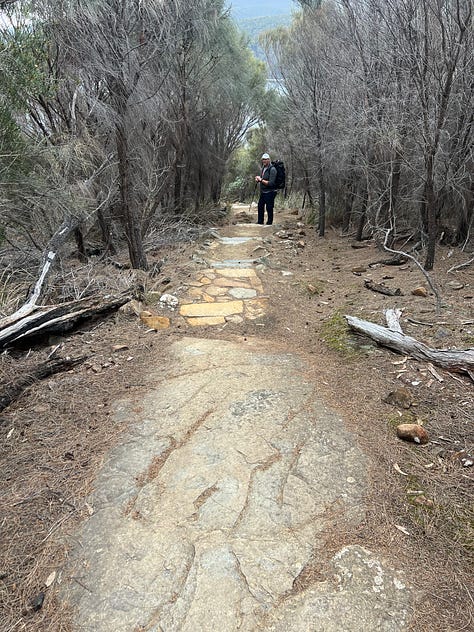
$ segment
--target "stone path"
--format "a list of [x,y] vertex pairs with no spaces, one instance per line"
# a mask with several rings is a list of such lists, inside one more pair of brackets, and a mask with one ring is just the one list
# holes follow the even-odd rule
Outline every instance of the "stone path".
[[[70,564],[62,579],[64,595],[74,608],[77,632],[231,632],[235,631],[336,632],[402,631],[408,628],[410,596],[401,576],[371,552],[356,546],[343,546],[334,557],[324,555],[327,544],[335,538],[334,525],[357,525],[364,517],[363,499],[367,488],[367,461],[345,424],[318,399],[317,387],[304,379],[305,365],[291,353],[270,348],[257,339],[239,342],[183,337],[172,345],[169,365],[150,369],[146,394],[139,402],[126,398],[115,406],[116,424],[132,422],[123,442],[110,453],[88,501],[94,512],[80,534]],[[254,295],[235,297],[231,289],[254,290],[261,299],[264,290],[253,268],[241,267],[235,242],[218,241],[212,255],[237,253],[237,266],[209,265],[197,277],[189,302],[180,309],[192,326],[199,318],[253,317],[247,301],[255,301]],[[220,309],[231,304],[228,312],[204,312],[205,305]],[[244,241],[239,244],[249,250],[255,243]]]
[[195,326],[221,325],[228,321],[239,323],[246,319],[256,320],[264,315],[267,302],[262,284],[256,272],[255,266],[259,259],[265,252],[262,236],[269,232],[257,225],[241,224],[232,227],[233,236],[225,236],[218,233],[217,239],[210,244],[205,255],[210,269],[204,269],[197,273],[194,280],[190,282],[190,289],[180,308],[180,314],[186,318],[188,324]]

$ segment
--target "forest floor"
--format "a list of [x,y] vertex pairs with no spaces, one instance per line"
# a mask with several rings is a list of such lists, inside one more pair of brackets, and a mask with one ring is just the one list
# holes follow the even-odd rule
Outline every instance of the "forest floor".
[[[463,457],[474,454],[474,385],[467,375],[454,374],[393,353],[349,333],[344,320],[345,313],[383,324],[385,308],[400,307],[403,331],[433,347],[466,349],[474,346],[474,287],[472,267],[449,273],[449,269],[469,258],[461,252],[440,246],[434,276],[442,296],[442,309],[438,315],[433,295],[417,296],[411,292],[427,283],[413,262],[391,267],[378,262],[388,258],[370,241],[360,250],[331,228],[323,239],[296,214],[276,212],[276,226],[260,228],[262,239],[255,268],[263,287],[265,306],[255,319],[233,318],[211,326],[192,326],[180,312],[158,306],[158,298],[164,290],[185,303],[213,247],[213,240],[168,248],[155,254],[165,260],[158,277],[144,281],[148,310],[170,319],[170,328],[152,331],[134,314],[119,314],[85,327],[35,350],[29,357],[47,357],[55,347],[61,356],[88,356],[81,366],[33,385],[1,415],[2,490],[0,500],[1,530],[0,602],[2,609],[0,630],[73,631],[73,613],[64,602],[65,567],[70,563],[82,529],[97,513],[92,501],[104,465],[133,427],[150,387],[150,374],[157,385],[165,378],[177,346],[190,338],[240,345],[257,341],[270,353],[289,354],[301,363],[300,378],[315,388],[319,400],[345,425],[334,434],[348,434],[367,465],[368,484],[360,491],[364,518],[348,522],[333,514],[325,538],[326,558],[352,544],[377,553],[392,568],[403,572],[411,593],[409,629],[419,632],[471,630],[474,619],[472,572],[474,540],[473,469]],[[398,421],[420,420],[430,435],[429,443],[422,446],[401,442],[394,432]],[[306,565],[298,580],[302,592],[329,580],[316,565]],[[2,355],[3,385],[29,360],[13,353]],[[401,295],[388,297],[365,288],[365,279],[400,289]],[[409,401],[383,400],[402,386],[410,391]],[[125,399],[137,404],[118,423],[117,406]],[[248,207],[234,208],[243,220]],[[224,234],[233,235],[231,225]]]

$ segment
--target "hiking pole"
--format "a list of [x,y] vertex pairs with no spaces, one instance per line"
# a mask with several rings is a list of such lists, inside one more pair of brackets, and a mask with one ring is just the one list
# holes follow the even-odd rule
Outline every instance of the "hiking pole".
[[258,184],[256,181],[252,196],[251,202],[249,208],[249,214],[251,211],[251,209],[255,195],[257,188]]

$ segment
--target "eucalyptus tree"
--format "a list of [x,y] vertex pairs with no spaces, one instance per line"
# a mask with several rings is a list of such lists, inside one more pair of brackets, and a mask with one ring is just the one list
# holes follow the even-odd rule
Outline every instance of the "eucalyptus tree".
[[334,39],[337,35],[337,22],[334,18],[334,9],[330,6],[319,7],[320,3],[316,3],[295,18],[290,28],[276,30],[266,35],[265,46],[269,60],[276,66],[276,74],[284,91],[287,117],[292,120],[293,144],[299,153],[300,161],[298,168],[302,172],[305,189],[309,196],[314,185],[319,197],[319,234],[323,237],[325,233],[328,186],[328,161],[331,161],[331,149],[334,135],[333,112],[339,87],[337,74],[333,73],[336,51],[334,47]]
[[328,2],[300,2],[303,10],[288,28],[266,36],[267,48],[274,73],[290,106],[284,132],[292,155],[297,147],[304,157],[304,163],[312,166],[311,186],[317,189],[323,218],[327,191],[332,211],[340,202],[344,207],[344,226],[348,230],[354,207],[359,211],[357,237],[361,238],[365,223],[389,244],[404,227],[417,231],[426,250],[425,267],[433,268],[436,243],[441,231],[454,224],[456,241],[466,243],[473,220],[473,109],[474,85],[472,3],[468,0],[345,0]]
[[[395,51],[396,72],[404,78],[404,91],[408,90],[412,97],[410,107],[412,118],[411,135],[418,144],[418,151],[414,153],[421,163],[422,180],[420,213],[423,228],[427,235],[426,269],[432,269],[435,261],[435,250],[441,219],[441,202],[446,183],[447,171],[454,175],[449,165],[456,153],[458,168],[460,156],[467,158],[472,148],[473,135],[472,120],[468,112],[472,112],[473,41],[472,32],[473,6],[471,0],[424,0],[420,2],[413,0],[385,0],[377,2],[376,8],[383,21],[387,45]],[[462,177],[457,179],[456,185],[463,187]],[[419,124],[415,124],[413,117],[418,118]]]
[[263,117],[269,101],[269,95],[265,88],[266,80],[266,73],[263,63],[256,60],[248,48],[245,40],[232,23],[226,20],[209,53],[218,61],[210,77],[210,83],[202,98],[201,107],[202,116],[197,128],[194,143],[195,149],[206,147],[206,153],[197,159],[201,166],[207,166],[207,183],[200,177],[198,181],[196,201],[201,197],[207,187],[210,199],[215,203],[219,200],[228,160],[231,155],[240,145],[247,131],[259,120]]
[[[189,8],[185,16],[182,29],[178,31],[175,53],[170,60],[170,71],[165,82],[167,98],[165,118],[167,122],[170,143],[169,150],[170,173],[174,181],[171,203],[177,212],[181,213],[191,206],[196,209],[200,204],[208,200],[216,203],[219,197],[228,157],[237,146],[248,128],[257,120],[259,110],[263,108],[265,92],[265,73],[262,65],[253,58],[243,38],[224,10],[224,2],[213,2],[198,3]],[[207,11],[214,15],[214,19],[203,24],[202,17]]]

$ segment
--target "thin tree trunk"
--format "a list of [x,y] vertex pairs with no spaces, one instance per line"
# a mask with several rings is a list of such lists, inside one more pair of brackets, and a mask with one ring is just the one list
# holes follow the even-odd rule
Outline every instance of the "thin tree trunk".
[[427,251],[424,267],[427,270],[432,270],[434,265],[436,248],[437,226],[436,210],[433,175],[433,156],[429,155],[427,160],[426,181],[426,185],[425,189],[426,197],[427,230],[428,234]]
[[78,252],[78,256],[80,261],[84,263],[88,261],[88,258],[85,250],[84,237],[82,229],[78,226],[74,231],[74,236]]
[[130,158],[129,153],[127,133],[125,119],[125,107],[119,114],[119,120],[116,126],[116,137],[119,177],[119,182],[121,209],[121,215],[125,230],[127,241],[130,261],[133,268],[147,270],[147,262],[142,239],[140,223],[132,200],[131,187]]

